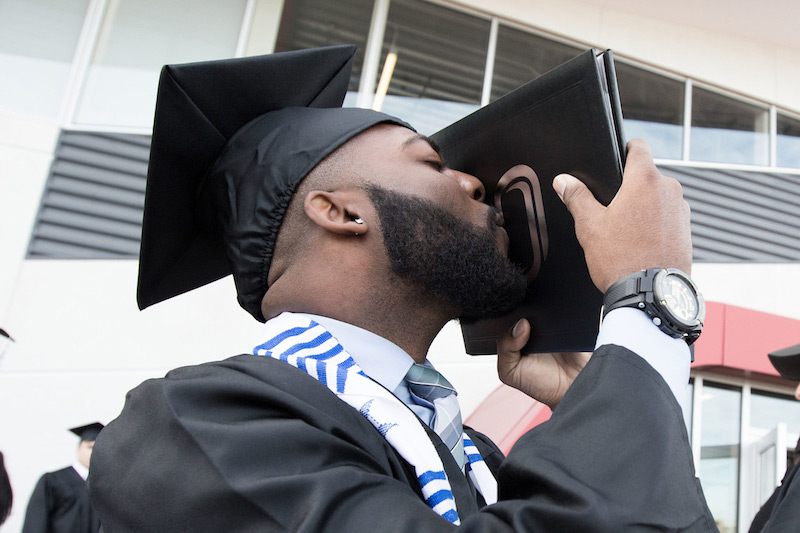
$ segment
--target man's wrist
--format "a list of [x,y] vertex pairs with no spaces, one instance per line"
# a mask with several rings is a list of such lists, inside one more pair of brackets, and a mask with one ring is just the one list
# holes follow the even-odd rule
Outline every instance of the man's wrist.
[[644,312],[635,308],[620,308],[607,313],[603,320],[597,339],[596,348],[610,344],[621,346],[637,354],[650,364],[665,380],[682,408],[685,400],[685,393],[689,378],[691,357],[689,347],[682,339],[672,337],[661,331]]
[[603,315],[614,309],[629,307],[644,311],[661,331],[675,338],[682,338],[689,346],[700,336],[705,316],[705,301],[689,275],[675,268],[649,268],[626,276],[611,285],[604,295]]

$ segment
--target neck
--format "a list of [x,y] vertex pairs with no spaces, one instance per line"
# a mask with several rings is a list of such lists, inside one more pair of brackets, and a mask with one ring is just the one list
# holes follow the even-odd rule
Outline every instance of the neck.
[[[365,317],[361,320],[347,320],[352,324],[372,332],[390,341],[408,353],[416,363],[422,364],[426,359],[431,343],[447,321],[420,320],[418,311],[401,311],[396,311],[398,320],[377,322],[373,320],[369,320]],[[419,316],[411,318],[414,313]]]
[[452,313],[436,303],[427,303],[417,295],[409,294],[392,296],[389,291],[376,291],[373,295],[365,285],[350,286],[347,290],[335,289],[338,285],[333,284],[301,292],[297,291],[297,284],[291,291],[291,284],[284,284],[279,280],[269,289],[262,304],[262,311],[267,319],[276,316],[282,312],[302,312],[329,317],[364,329],[391,341],[406,352],[418,363],[424,362],[431,344],[436,336],[448,321],[453,318]]

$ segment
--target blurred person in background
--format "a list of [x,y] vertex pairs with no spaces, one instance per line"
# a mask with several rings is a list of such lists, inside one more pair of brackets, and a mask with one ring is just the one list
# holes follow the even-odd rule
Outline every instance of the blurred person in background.
[[99,518],[90,504],[86,481],[88,475],[91,456],[95,441],[100,431],[104,426],[97,422],[69,430],[81,438],[77,448],[76,459],[72,465],[62,469],[44,474],[39,480],[30,498],[22,531],[24,533],[98,533],[100,526]]
[[[793,464],[788,465],[787,471],[781,483],[755,516],[750,528],[750,533],[768,533],[795,531],[800,530],[800,482],[798,454],[800,450],[800,441],[797,442]],[[795,398],[800,400],[800,344],[769,353],[770,361],[783,378],[798,382],[795,392]]]
[[0,454],[0,525],[6,520],[10,513],[13,501],[13,494],[9,478],[4,465],[4,457],[1,451]]

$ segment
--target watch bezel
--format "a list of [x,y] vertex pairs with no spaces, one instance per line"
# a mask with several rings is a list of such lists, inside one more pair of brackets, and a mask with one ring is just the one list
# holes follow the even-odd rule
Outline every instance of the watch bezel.
[[[688,275],[677,269],[671,268],[666,268],[657,272],[653,279],[653,298],[671,324],[676,328],[680,330],[690,330],[702,325],[705,317],[705,303],[703,298],[697,287]],[[664,297],[664,286],[669,277],[675,277],[681,280],[691,291],[697,303],[697,311],[694,319],[688,322],[678,317],[673,313]]]

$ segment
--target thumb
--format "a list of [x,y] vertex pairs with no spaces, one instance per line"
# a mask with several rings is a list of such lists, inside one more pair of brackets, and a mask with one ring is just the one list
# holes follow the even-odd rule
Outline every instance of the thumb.
[[582,211],[588,211],[603,206],[595,198],[583,182],[571,175],[567,174],[560,174],[554,178],[553,187],[559,197],[573,216]]
[[505,332],[498,337],[498,348],[500,353],[513,355],[519,357],[521,351],[529,339],[530,335],[530,324],[527,319],[521,317],[509,331]]
[[501,381],[506,382],[519,363],[522,356],[521,351],[529,339],[531,330],[530,324],[526,319],[522,318],[516,323],[512,329],[500,335],[497,340],[498,354],[498,373]]

